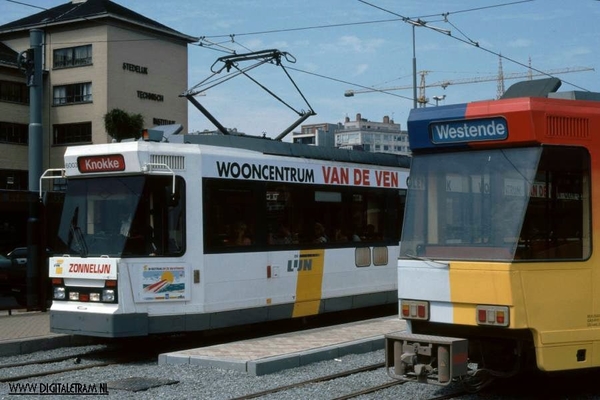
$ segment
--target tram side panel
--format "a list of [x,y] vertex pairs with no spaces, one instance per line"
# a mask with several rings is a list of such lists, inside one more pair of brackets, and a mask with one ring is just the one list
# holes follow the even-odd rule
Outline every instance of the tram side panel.
[[[50,275],[54,281],[55,299],[51,311],[51,329],[56,332],[119,337],[168,332],[202,330],[391,303],[396,283],[394,266],[398,251],[400,205],[406,180],[407,170],[299,159],[287,160],[284,168],[309,171],[314,182],[245,181],[216,176],[226,170],[214,160],[233,160],[259,166],[258,171],[273,169],[282,159],[278,157],[266,158],[262,153],[185,145],[132,143],[118,145],[97,145],[68,150],[65,157],[72,193],[67,195],[67,206],[63,216],[61,237],[67,247],[63,256],[51,259]],[[132,251],[127,249],[133,237],[119,233],[117,215],[128,210],[130,219],[143,219],[151,228],[139,239],[151,239],[154,249]],[[381,237],[364,236],[354,244],[348,234],[345,240],[334,239],[334,221],[341,227],[352,210],[358,211]],[[253,222],[252,243],[246,247],[235,243],[227,235],[238,216]],[[295,228],[293,241],[279,245],[271,243],[275,224],[286,216]],[[327,223],[330,242],[314,242],[312,227],[318,219]],[[181,241],[168,230],[179,229],[185,241],[172,251],[167,240]],[[267,210],[282,210],[282,199],[292,200],[289,214],[277,213],[270,217]],[[184,222],[173,225],[169,212],[183,210]],[[356,189],[347,177],[358,175],[364,184]],[[148,164],[161,166],[160,173],[149,173]],[[166,160],[169,164],[153,162],[154,159]],[[212,172],[206,172],[206,165],[212,165]],[[366,184],[369,175],[373,186]]]

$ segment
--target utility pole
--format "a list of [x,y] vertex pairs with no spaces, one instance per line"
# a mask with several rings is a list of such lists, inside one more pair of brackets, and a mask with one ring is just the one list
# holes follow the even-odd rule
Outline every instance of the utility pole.
[[[412,20],[408,18],[404,18],[403,21],[412,25],[412,40],[413,54],[412,63],[413,85],[413,108],[417,108],[418,103],[420,107],[424,107],[425,103],[422,102],[422,98],[424,98],[424,94],[419,98],[417,98],[417,71],[416,50],[415,31],[415,27],[426,27],[435,31],[449,35],[452,33],[448,30],[447,30],[427,25],[427,22],[420,19]],[[424,76],[420,77],[423,81]]]
[[417,82],[416,84],[417,76],[417,65],[416,61],[415,38],[415,24],[411,24],[412,26],[412,34],[413,56],[412,63],[413,85],[413,108],[417,108]]
[[[42,159],[43,137],[42,112],[43,85],[42,78],[42,62],[43,30],[33,28],[30,32],[30,48],[19,55],[19,64],[25,67],[26,78],[30,93],[30,119],[28,133],[28,161],[29,217],[27,223],[27,246],[28,250],[26,278],[27,288],[26,298],[28,310],[40,303],[39,295],[39,271],[41,259],[40,234],[40,201],[38,197],[39,188],[39,181],[42,174]],[[44,303],[41,308],[46,308]]]

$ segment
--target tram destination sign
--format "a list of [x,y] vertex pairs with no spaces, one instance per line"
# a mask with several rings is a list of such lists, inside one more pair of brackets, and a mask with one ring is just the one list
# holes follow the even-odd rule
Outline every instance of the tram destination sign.
[[123,171],[125,170],[125,161],[123,155],[119,154],[114,154],[112,155],[90,156],[78,157],[77,162],[78,169],[82,173],[95,173],[100,172]]
[[459,143],[477,141],[494,141],[507,139],[508,135],[508,127],[505,119],[501,117],[493,118],[433,122],[429,126],[429,131],[432,143],[436,144]]

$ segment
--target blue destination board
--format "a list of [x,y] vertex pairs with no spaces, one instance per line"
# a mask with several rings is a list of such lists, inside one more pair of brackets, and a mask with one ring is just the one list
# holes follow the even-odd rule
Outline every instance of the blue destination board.
[[508,127],[505,119],[501,117],[494,117],[496,118],[477,119],[434,122],[430,123],[429,128],[432,143],[438,144],[453,143],[459,143],[477,141],[486,141],[505,140],[508,136]]

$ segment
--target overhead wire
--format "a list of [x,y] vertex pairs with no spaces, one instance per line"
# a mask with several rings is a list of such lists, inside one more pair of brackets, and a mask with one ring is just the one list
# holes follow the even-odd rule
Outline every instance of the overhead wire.
[[[443,14],[456,14],[475,11],[480,11],[486,9],[495,8],[512,5],[523,3],[531,2],[535,0],[518,0],[520,1],[515,1],[508,3],[503,3],[494,5],[478,7],[450,12]],[[432,14],[431,15],[427,15],[415,17],[412,18],[430,18],[435,16],[439,16],[441,14]]]
[[9,2],[26,6],[43,10],[49,10],[46,8],[42,7],[26,3],[18,1],[12,0],[4,0],[8,2]]
[[[122,39],[100,40],[70,40],[65,42],[61,41],[57,41],[53,42],[53,45],[74,45],[79,44],[108,43],[140,42],[163,40],[163,38],[156,33],[153,38],[133,39]],[[125,27],[122,25],[113,24],[107,21],[98,22],[95,18],[89,18],[82,15],[81,19],[93,24],[110,26],[122,29],[134,31],[133,29]],[[49,25],[56,21],[59,18],[82,6],[84,2],[79,3],[81,4],[73,4],[74,7],[67,10],[65,14],[59,15],[47,20],[42,21],[45,26]],[[48,12],[50,9],[29,4],[24,2],[13,0],[4,0],[7,2],[13,3],[34,8],[40,9]]]
[[[249,50],[246,46],[235,40],[235,36],[245,36],[288,32],[317,29],[335,28],[347,26],[396,22],[400,21],[405,22],[414,21],[414,19],[440,17],[440,20],[422,21],[418,25],[435,31],[437,29],[427,25],[429,23],[438,21],[447,23],[462,35],[465,40],[450,33],[446,35],[454,39],[475,47],[489,53],[502,58],[508,61],[536,72],[540,74],[552,77],[552,75],[524,63],[481,46],[479,42],[472,39],[457,26],[449,20],[449,16],[455,14],[478,11],[530,2],[535,0],[523,0],[487,6],[477,7],[438,14],[434,14],[417,17],[408,17],[391,11],[363,0],[358,1],[370,6],[399,17],[392,19],[380,20],[335,24],[320,25],[260,31],[222,35],[203,36],[197,46],[211,48],[211,45],[220,45],[213,42],[208,46],[202,42],[208,40],[208,38],[220,38],[227,37],[231,39],[227,41],[236,44],[244,49]],[[295,68],[291,68],[296,71],[347,84],[357,87],[378,91],[372,86],[365,86],[358,84],[345,81],[331,77],[312,73]],[[586,91],[588,90],[563,79],[563,82],[579,89]],[[397,95],[382,90],[378,92],[390,94],[399,97],[409,99],[408,97]],[[236,50],[227,49],[234,55]]]
[[[457,14],[513,5],[535,1],[533,0],[523,0],[487,6],[477,7],[438,14],[433,14],[416,17],[408,17],[376,5],[365,0],[357,0],[362,3],[395,16],[399,18],[368,21],[300,27],[220,35],[200,36],[198,43],[190,43],[193,45],[220,52],[232,54],[236,54],[236,50],[223,44],[228,43],[233,43],[247,51],[253,51],[235,39],[236,36],[246,36],[290,32],[297,31],[332,28],[351,26],[396,22],[400,21],[410,23],[409,21],[415,22],[415,18],[420,21],[419,25],[425,28],[436,31],[436,28],[426,25],[432,22],[444,22],[450,25],[466,38],[464,39],[450,34],[445,35],[454,39],[477,48],[513,63],[534,71],[540,74],[552,77],[552,75],[524,63],[481,46],[478,42],[471,39],[447,18],[452,14]],[[292,68],[296,71],[347,84],[357,87],[376,90],[372,86],[370,87],[348,82],[334,78],[305,71],[296,68]],[[5,0],[5,1],[35,8],[48,10],[45,8],[14,0]],[[562,80],[565,83],[582,90],[589,91],[569,81]],[[422,18],[432,18],[441,16],[441,20],[433,20],[425,22],[419,20]],[[217,42],[210,39],[212,38],[229,38],[226,40]],[[403,98],[410,99],[404,96],[388,93],[392,95]],[[121,41],[140,41],[140,39],[135,39],[133,40],[118,40]],[[157,40],[155,39],[141,39],[142,40]],[[387,93],[382,90],[381,93]]]
[[335,78],[316,73],[303,70],[296,68],[290,67],[286,67],[289,69],[295,70],[295,71],[307,74],[337,82],[365,89],[368,89],[374,92],[378,92],[389,95],[409,100],[413,100],[414,99],[384,90],[378,90],[374,88],[350,82]]
[[[470,45],[508,61],[534,71],[542,75],[550,77],[554,77],[554,76],[541,70],[514,59],[493,51],[482,46],[477,42],[473,41],[470,39],[465,40],[453,35],[450,32],[445,35],[466,44]],[[407,17],[368,2],[365,0],[356,0],[365,4],[380,10],[391,14],[397,16],[402,19],[402,21],[414,25],[422,26],[438,33],[441,33],[438,28],[426,25],[427,23],[418,19],[416,21],[411,18]],[[561,80],[562,82],[584,91],[590,91],[586,89],[566,80]],[[530,1],[534,1],[532,0],[525,0],[521,2]],[[448,16],[451,13],[447,13]]]
[[280,29],[261,31],[243,33],[229,34],[217,35],[203,36],[210,38],[218,38],[234,36],[243,36],[258,35],[290,32],[306,30],[320,29],[335,28],[340,27],[361,25],[394,22],[400,21],[396,18],[392,19],[384,20],[367,21],[335,24],[319,25],[303,27],[291,28]]

